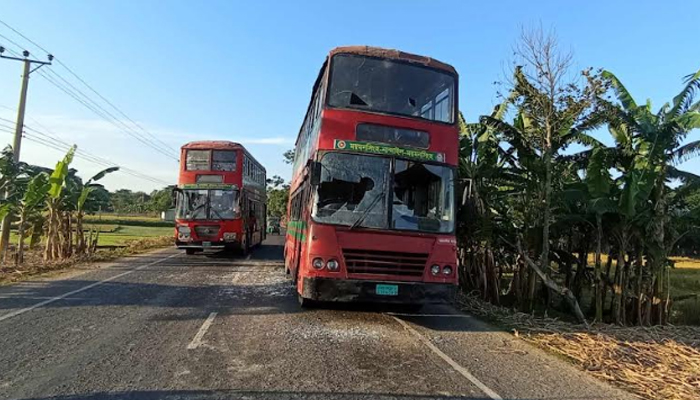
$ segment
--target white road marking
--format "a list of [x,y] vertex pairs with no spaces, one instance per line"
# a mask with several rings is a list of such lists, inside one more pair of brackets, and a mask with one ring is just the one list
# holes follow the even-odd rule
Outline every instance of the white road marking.
[[476,378],[465,368],[460,365],[434,345],[431,341],[424,336],[406,322],[392,315],[392,317],[404,327],[408,331],[429,348],[434,353],[446,362],[455,370],[475,385],[485,394],[494,400],[502,400],[502,397]]
[[472,316],[463,314],[419,314],[405,313],[401,313],[387,312],[386,314],[393,316],[417,317],[434,317],[457,318],[472,318]]
[[17,310],[13,312],[0,316],[0,321],[6,320],[24,313],[46,305],[62,299],[77,293],[79,293],[108,282],[159,263],[161,262],[180,255],[179,253],[178,253],[138,267],[91,284],[80,288],[32,305],[32,306]]
[[217,312],[212,312],[204,322],[197,333],[193,339],[186,348],[189,350],[195,349],[201,345],[202,345],[202,340],[204,336],[210,327],[213,321],[217,314]]

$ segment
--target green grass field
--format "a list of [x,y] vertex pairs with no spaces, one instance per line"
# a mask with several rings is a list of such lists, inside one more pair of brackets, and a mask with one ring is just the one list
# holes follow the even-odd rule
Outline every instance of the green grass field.
[[[100,231],[99,235],[98,246],[117,246],[126,245],[129,241],[139,239],[164,236],[173,236],[174,232],[174,223],[162,221],[158,218],[144,217],[103,215],[100,219],[95,216],[86,216],[84,227],[86,231],[86,239],[88,234],[87,230],[92,229],[96,229]],[[12,232],[11,239],[11,243],[16,243],[17,239],[16,232]]]
[[[130,240],[162,236],[172,236],[175,228],[171,227],[134,226],[130,225],[99,225],[100,233],[98,244],[102,246],[113,245],[123,245]],[[86,228],[91,226],[89,224]]]

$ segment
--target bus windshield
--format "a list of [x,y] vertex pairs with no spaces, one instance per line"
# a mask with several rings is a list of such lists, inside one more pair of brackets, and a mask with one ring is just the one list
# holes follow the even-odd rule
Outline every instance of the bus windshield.
[[360,227],[445,233],[451,233],[454,228],[454,213],[453,170],[448,167],[398,159],[393,164],[390,158],[339,153],[327,153],[322,160],[321,182],[317,188],[313,214],[314,218],[317,222]]
[[328,102],[329,107],[350,108],[402,115],[449,123],[454,122],[454,103],[455,77],[447,73],[434,69],[402,62],[352,55],[340,54],[334,56],[332,60]]
[[182,190],[178,196],[176,212],[176,218],[188,220],[213,220],[234,219],[238,211],[237,191],[233,190],[203,189],[195,190]]

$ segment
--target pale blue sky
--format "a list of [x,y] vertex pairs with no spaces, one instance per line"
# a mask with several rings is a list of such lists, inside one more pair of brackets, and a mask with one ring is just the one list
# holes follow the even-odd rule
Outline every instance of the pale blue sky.
[[[470,121],[490,111],[496,100],[494,82],[502,77],[522,25],[555,26],[562,44],[573,49],[578,67],[603,67],[616,73],[639,101],[651,98],[656,107],[669,100],[682,88],[682,77],[700,68],[697,39],[700,35],[700,1],[571,2],[555,1],[503,1],[499,2],[445,1],[307,1],[285,2],[86,0],[0,0],[0,18],[49,50],[138,123],[176,149],[186,141],[201,139],[226,139],[243,142],[266,167],[269,175],[290,176],[290,168],[281,162],[281,152],[292,147],[308,101],[312,83],[328,51],[337,45],[363,44],[395,48],[440,59],[455,66],[461,77],[460,107]],[[89,111],[37,75],[30,83],[28,114],[65,141],[76,143],[82,149],[169,182],[176,180],[177,163],[139,144]],[[21,71],[19,63],[0,60],[0,106],[16,107]],[[61,152],[24,141],[23,160],[50,166],[60,157]],[[124,187],[149,191],[158,185],[123,174],[114,174],[104,180],[110,189]],[[98,171],[101,167],[76,159],[75,165],[85,176]],[[38,51],[1,25],[0,32],[41,56]],[[684,169],[700,171],[700,160],[683,164]],[[67,79],[72,78],[65,69],[57,65],[49,67]],[[14,119],[13,113],[0,107],[0,117]],[[10,141],[9,133],[0,132],[1,142]],[[0,44],[15,48],[0,37]]]

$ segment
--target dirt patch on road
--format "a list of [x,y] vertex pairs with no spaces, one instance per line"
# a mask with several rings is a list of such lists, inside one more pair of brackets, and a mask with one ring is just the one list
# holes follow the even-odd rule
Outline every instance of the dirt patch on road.
[[544,349],[565,357],[586,371],[599,378],[613,383],[620,387],[645,399],[656,400],[695,400],[700,398],[700,327],[674,326],[640,327],[622,327],[605,324],[594,324],[588,331],[581,325],[576,325],[549,318],[540,318],[487,303],[480,300],[464,296],[459,301],[462,310],[483,317],[509,329],[517,336]]

